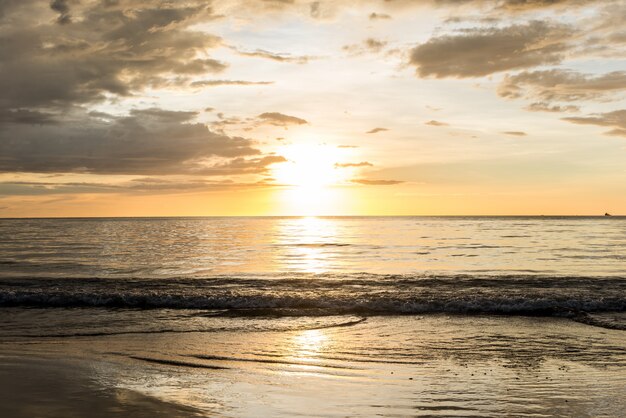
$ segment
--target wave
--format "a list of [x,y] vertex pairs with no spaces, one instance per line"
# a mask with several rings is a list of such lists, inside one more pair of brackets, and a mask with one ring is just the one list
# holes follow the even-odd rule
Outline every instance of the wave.
[[[20,338],[48,338],[52,339],[67,338],[100,337],[118,336],[122,335],[161,334],[185,334],[219,332],[227,330],[232,331],[250,332],[250,328],[246,327],[234,327],[231,324],[227,327],[221,326],[191,328],[171,327],[152,329],[124,329],[116,330],[106,326],[100,327],[99,331],[46,332],[26,333],[3,333],[3,337]],[[353,319],[345,316],[340,316],[344,320],[327,322],[322,325],[292,324],[284,323],[278,328],[274,327],[266,329],[257,327],[256,330],[305,331],[319,330],[326,329],[352,327],[367,321],[367,317],[361,317]],[[206,316],[215,317],[219,315],[213,313],[206,315],[202,312],[196,316]]]
[[615,330],[626,331],[626,322],[618,320],[611,318],[603,318],[595,316],[587,312],[576,312],[569,316],[574,321],[588,325],[602,328]]
[[218,366],[212,365],[203,364],[192,362],[183,361],[168,359],[161,359],[149,357],[141,356],[129,356],[129,358],[146,362],[164,365],[172,366],[176,366],[207,369],[218,370],[223,370],[230,369],[227,367]]
[[613,277],[484,276],[467,275],[429,276],[353,274],[349,275],[290,275],[228,277],[222,276],[203,279],[170,278],[166,279],[51,279],[0,279],[0,307],[26,306],[51,308],[88,307],[150,309],[154,308],[220,310],[219,315],[248,316],[373,315],[425,314],[430,313],[575,316],[582,312],[622,312],[626,310],[626,279]]

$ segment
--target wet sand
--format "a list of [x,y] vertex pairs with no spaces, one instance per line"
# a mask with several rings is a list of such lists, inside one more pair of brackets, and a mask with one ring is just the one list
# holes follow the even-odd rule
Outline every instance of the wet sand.
[[570,416],[623,416],[626,409],[626,334],[620,330],[605,329],[558,318],[432,315],[399,317],[370,317],[361,321],[347,318],[344,325],[272,332],[287,319],[273,318],[249,320],[254,324],[246,331],[217,328],[209,332],[195,332],[59,337],[3,337],[0,350],[0,416],[30,417],[117,416],[123,417],[244,416]]
[[12,355],[0,357],[0,409],[2,417],[57,417],[61,418],[80,417],[174,417],[196,417],[204,415],[202,411],[176,403],[167,402],[154,397],[145,395],[137,391],[108,385],[104,382],[95,379],[91,369],[92,363],[85,361],[69,360],[59,357],[16,356]]

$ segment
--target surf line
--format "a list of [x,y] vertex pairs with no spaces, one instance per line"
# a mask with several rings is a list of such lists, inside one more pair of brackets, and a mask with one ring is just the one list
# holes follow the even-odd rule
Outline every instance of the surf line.
[[582,311],[574,311],[569,318],[574,321],[580,323],[591,326],[614,330],[626,331],[626,325],[609,323],[592,317],[589,313]]
[[296,330],[316,330],[334,328],[345,327],[349,327],[357,325],[364,322],[369,318],[366,317],[362,317],[357,320],[344,322],[343,323],[324,325],[316,327],[304,328],[299,328]]
[[218,370],[225,370],[230,369],[227,367],[219,366],[202,364],[183,361],[167,359],[158,359],[149,357],[137,356],[128,356],[129,358],[142,361],[164,365],[197,368],[211,369]]

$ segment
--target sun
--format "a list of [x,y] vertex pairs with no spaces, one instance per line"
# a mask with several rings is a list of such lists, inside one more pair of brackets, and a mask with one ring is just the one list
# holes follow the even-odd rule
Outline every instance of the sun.
[[335,165],[342,157],[341,152],[337,148],[326,145],[316,144],[295,144],[286,146],[278,150],[278,154],[284,156],[287,161],[283,163],[275,165],[273,173],[275,180],[281,184],[310,189],[321,188],[338,184],[346,180],[345,170],[338,170]]
[[276,152],[288,161],[273,166],[273,176],[278,184],[285,186],[279,196],[281,213],[299,216],[307,216],[330,215],[338,212],[344,198],[341,187],[335,187],[346,183],[349,179],[349,170],[339,168],[335,165],[346,157],[343,149],[323,144],[291,144],[283,147]]

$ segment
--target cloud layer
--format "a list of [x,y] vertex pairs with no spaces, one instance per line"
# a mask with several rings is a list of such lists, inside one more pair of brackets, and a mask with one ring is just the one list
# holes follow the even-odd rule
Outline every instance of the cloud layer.
[[617,71],[599,75],[585,74],[569,70],[557,69],[530,72],[526,71],[513,75],[507,75],[498,88],[498,94],[503,97],[515,99],[522,98],[548,105],[553,102],[574,102],[605,99],[609,99],[619,93],[626,90],[626,71]]
[[[220,45],[220,37],[191,29],[192,24],[211,18],[211,9],[202,1],[187,1],[183,7],[154,5],[135,0],[126,2],[106,1],[91,1],[71,3],[64,1],[53,1],[47,11],[42,2],[9,3],[5,8],[0,25],[0,37],[2,44],[0,51],[0,89],[3,93],[0,99],[0,111],[6,115],[19,110],[38,111],[61,111],[76,106],[102,101],[111,96],[129,96],[145,89],[184,84],[193,75],[222,72],[228,65],[207,55],[207,51]],[[60,13],[56,22],[45,24],[47,17],[53,17],[55,12]]]
[[608,135],[622,136],[626,136],[626,109],[619,110],[585,117],[567,117],[562,119],[577,124],[604,126],[614,128],[604,133]]
[[415,47],[410,54],[410,64],[416,67],[417,74],[421,77],[456,77],[460,78],[484,76],[498,72],[558,63],[563,59],[565,52],[568,48],[567,41],[573,30],[565,25],[540,21],[533,21],[526,24],[518,24],[504,27],[484,28],[471,28],[463,30],[456,34],[434,37],[426,42]]
[[115,116],[94,112],[87,116],[80,116],[80,122],[66,122],[62,124],[30,125],[25,124],[0,131],[0,172],[66,173],[71,172],[106,174],[187,174],[222,175],[264,172],[268,165],[285,160],[277,156],[262,156],[251,140],[213,133],[204,124],[192,122],[196,112],[169,111],[156,108],[132,110],[128,116]]

